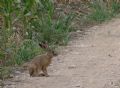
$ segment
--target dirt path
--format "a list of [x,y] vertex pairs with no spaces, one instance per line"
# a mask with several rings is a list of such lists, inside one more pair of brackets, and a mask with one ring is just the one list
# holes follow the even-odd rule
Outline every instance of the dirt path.
[[76,34],[77,38],[69,42],[68,46],[66,46],[58,57],[54,58],[53,57],[53,62],[49,68],[48,67],[48,72],[50,76],[51,77],[42,77],[30,78],[28,74],[24,73],[20,74],[21,75],[16,76],[15,80],[19,82],[13,82],[13,85],[4,88],[120,88],[120,41],[120,19],[115,19],[108,23],[104,23],[104,24],[99,26],[95,26],[91,28],[85,33],[87,34],[82,37],[81,38],[79,33]]

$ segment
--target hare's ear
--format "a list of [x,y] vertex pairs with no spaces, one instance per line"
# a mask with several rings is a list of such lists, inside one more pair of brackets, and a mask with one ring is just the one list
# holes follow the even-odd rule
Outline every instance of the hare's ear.
[[44,48],[42,44],[40,42],[39,45],[41,48]]
[[47,43],[43,41],[44,42],[39,43],[39,46],[42,48],[47,49],[48,47]]

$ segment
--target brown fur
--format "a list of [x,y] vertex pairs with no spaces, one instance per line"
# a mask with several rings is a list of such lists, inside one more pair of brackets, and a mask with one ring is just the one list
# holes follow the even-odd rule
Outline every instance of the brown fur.
[[39,76],[40,76],[39,73],[41,71],[43,71],[43,74],[41,74],[47,77],[49,76],[47,72],[47,68],[50,64],[54,55],[55,56],[57,55],[54,53],[55,52],[49,49],[48,48],[48,47],[42,44],[42,46],[40,43],[40,47],[45,48],[43,49],[48,49],[46,54],[40,55],[37,56],[33,58],[30,62],[23,65],[23,67],[28,69],[29,71],[30,76],[34,77]]

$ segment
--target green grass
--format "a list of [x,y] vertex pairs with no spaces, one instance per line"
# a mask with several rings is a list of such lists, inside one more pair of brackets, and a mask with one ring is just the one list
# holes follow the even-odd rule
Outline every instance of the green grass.
[[108,12],[101,9],[98,9],[91,14],[89,16],[90,19],[98,22],[102,22],[110,18],[110,16]]
[[[43,16],[41,21],[41,18],[39,18],[37,19],[32,21],[31,25],[33,28],[31,29],[32,33],[34,33],[32,37],[33,40],[37,42],[44,41],[46,41],[50,44],[57,44],[57,45],[61,44],[65,45],[63,44],[67,43],[69,36],[69,34],[71,26],[72,19],[74,18],[74,15],[70,14],[69,15],[65,15],[64,17],[61,16],[60,18],[59,16],[57,20],[53,20],[52,18],[48,18]],[[51,20],[48,20],[49,19]]]
[[120,3],[117,3],[113,2],[110,8],[106,6],[106,5],[101,3],[98,1],[95,2],[97,3],[93,3],[89,6],[93,9],[92,13],[87,17],[92,21],[99,22],[100,23],[110,19],[120,13],[120,8],[119,10],[120,6]]
[[[58,16],[57,19],[53,19],[54,14],[55,16],[55,11],[54,4],[50,1],[52,0],[39,0],[39,3],[38,0],[31,0],[20,2],[16,2],[16,0],[2,0],[1,2],[0,0],[0,4],[2,8],[0,8],[0,14],[3,14],[3,18],[4,18],[6,23],[3,23],[6,25],[3,25],[2,30],[3,31],[0,30],[0,59],[5,60],[5,54],[8,51],[10,51],[11,57],[6,61],[5,62],[7,63],[3,67],[0,74],[2,74],[0,76],[4,75],[4,71],[5,72],[8,73],[9,73],[9,69],[8,72],[5,71],[7,70],[5,66],[19,65],[25,62],[30,60],[35,56],[44,52],[38,45],[38,43],[42,41],[46,41],[48,42],[50,46],[67,45],[67,44],[69,40],[69,33],[71,28],[71,24],[75,16],[74,15],[74,14],[66,14]],[[120,3],[112,3],[111,8],[106,7],[105,5],[98,2],[97,2],[90,4],[90,9],[91,7],[92,11],[86,18],[86,15],[84,19],[86,19],[92,22],[93,21],[98,22],[100,23],[112,18],[113,17],[117,14],[120,13]],[[23,40],[24,41],[20,42],[20,45],[16,47],[16,45],[9,42],[9,39],[14,32],[12,27],[17,26],[13,24],[10,23],[14,23],[18,24],[22,30],[22,32],[19,32],[22,34]],[[8,4],[7,3],[9,4],[9,8],[5,6]],[[13,8],[14,5],[16,5],[16,8]],[[13,16],[13,14],[16,14],[16,16]],[[11,15],[6,15],[6,13]],[[1,49],[2,47],[3,49],[2,51]],[[8,3],[3,2],[5,1]],[[86,22],[85,20],[84,24]]]
[[25,40],[21,45],[17,52],[16,51],[15,58],[15,63],[19,65],[22,63],[31,59],[35,56],[42,53],[43,51],[39,46],[38,44],[31,40]]
[[0,79],[4,80],[5,79],[10,78],[11,71],[11,67],[7,67],[3,66],[5,67],[0,67]]
[[[55,11],[54,4],[50,1],[52,0],[1,0],[0,3],[0,16],[4,17],[3,18],[4,25],[2,25],[2,29],[0,31],[0,60],[4,61],[4,64],[1,65],[2,68],[0,76],[2,77],[3,76],[5,71],[7,71],[6,67],[19,65],[31,59],[35,56],[44,52],[44,50],[43,50],[38,46],[39,42],[43,41],[47,41],[49,44],[51,46],[66,45],[69,40],[69,34],[71,26],[72,18],[73,20],[74,16],[73,14],[65,15],[59,15],[57,19],[53,19],[54,14],[55,16]],[[16,43],[15,39],[11,40],[9,40],[10,37],[14,35],[15,38],[19,39],[20,37],[19,38],[15,37],[17,36],[18,33],[20,35],[22,39],[20,40],[23,40],[19,42],[17,41]],[[16,27],[16,29],[23,29],[19,31],[21,32],[15,32],[18,30],[14,30],[13,31],[14,27]],[[7,56],[6,53],[10,55],[12,55],[6,59],[5,57]],[[17,33],[16,34],[16,35],[13,34]],[[17,24],[17,28],[16,26]]]
[[114,15],[119,14],[120,12],[120,2],[118,3],[113,2],[111,7],[112,11],[111,13]]

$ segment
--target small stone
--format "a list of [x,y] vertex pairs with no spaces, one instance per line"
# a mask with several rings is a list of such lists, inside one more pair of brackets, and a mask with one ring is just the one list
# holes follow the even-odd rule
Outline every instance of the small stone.
[[91,45],[91,47],[95,47],[95,45]]
[[112,55],[110,54],[107,55],[110,57],[112,57]]
[[78,32],[82,32],[79,30],[75,31]]
[[78,84],[74,87],[81,87],[80,84]]
[[72,69],[76,68],[76,65],[72,65],[67,68]]
[[12,74],[11,73],[9,77],[11,78],[14,78],[14,75]]

